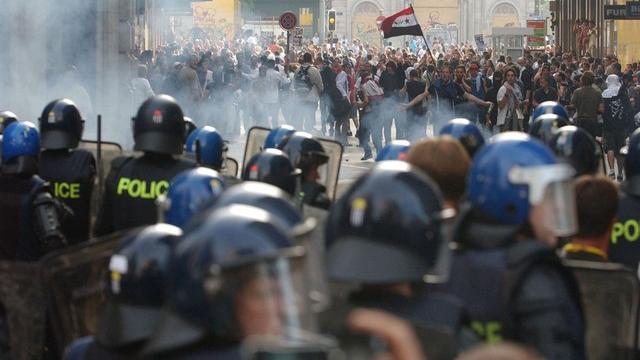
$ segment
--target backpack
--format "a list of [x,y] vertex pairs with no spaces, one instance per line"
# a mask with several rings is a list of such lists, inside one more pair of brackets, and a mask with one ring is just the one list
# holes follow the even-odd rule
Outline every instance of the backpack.
[[313,86],[308,71],[311,65],[303,65],[295,75],[294,77],[295,89],[296,93],[301,94],[308,94],[311,90]]

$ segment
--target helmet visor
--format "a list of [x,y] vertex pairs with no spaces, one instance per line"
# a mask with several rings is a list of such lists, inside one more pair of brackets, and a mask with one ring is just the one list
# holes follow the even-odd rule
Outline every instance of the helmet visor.
[[218,276],[210,277],[205,283],[205,287],[209,293],[214,293],[216,287],[220,287],[223,292],[228,289],[234,289],[233,304],[233,309],[240,336],[244,339],[257,336],[294,337],[300,333],[314,330],[316,326],[311,309],[311,296],[306,279],[306,259],[302,248],[293,248],[300,254],[294,255],[290,254],[245,265],[224,268]]
[[542,205],[545,209],[545,223],[553,229],[556,236],[562,237],[574,234],[577,230],[577,221],[575,197],[573,185],[573,177],[575,171],[569,164],[554,164],[532,167],[516,167],[512,168],[509,174],[509,178],[512,183],[524,185],[528,186],[528,197],[530,205]]

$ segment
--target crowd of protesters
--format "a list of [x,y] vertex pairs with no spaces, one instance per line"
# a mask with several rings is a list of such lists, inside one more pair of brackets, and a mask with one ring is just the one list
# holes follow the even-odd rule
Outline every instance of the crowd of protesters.
[[[349,138],[354,135],[364,151],[363,161],[373,157],[372,143],[376,151],[395,138],[416,141],[426,136],[429,127],[435,132],[451,118],[466,118],[481,126],[488,136],[503,131],[528,131],[534,106],[546,101],[556,101],[566,107],[575,124],[584,128],[605,147],[612,169],[626,138],[637,126],[635,116],[640,110],[638,72],[638,63],[622,66],[614,55],[598,58],[548,49],[539,52],[524,50],[522,57],[496,56],[489,50],[481,52],[469,45],[444,45],[437,41],[432,50],[414,40],[406,49],[387,47],[381,49],[354,40],[350,45],[346,40],[320,44],[316,36],[306,46],[293,48],[287,55],[283,37],[260,43],[253,37],[233,42],[198,40],[169,45],[139,54],[138,77],[132,81],[133,97],[146,98],[155,92],[174,95],[198,125],[213,125],[229,139],[237,139],[242,130],[255,126],[273,127],[285,123],[317,135],[332,136],[346,146],[357,144]],[[622,177],[622,164],[619,160],[619,173]]]

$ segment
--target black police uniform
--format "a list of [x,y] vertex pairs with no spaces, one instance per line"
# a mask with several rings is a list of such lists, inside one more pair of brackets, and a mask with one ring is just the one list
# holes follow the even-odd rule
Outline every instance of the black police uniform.
[[91,207],[91,201],[96,173],[96,163],[92,153],[82,149],[78,149],[70,151],[63,149],[61,150],[46,150],[41,153],[39,171],[41,177],[50,183],[53,196],[73,210],[73,215],[63,225],[63,231],[68,240],[69,244],[76,244],[90,238]]
[[48,190],[48,186],[45,181],[35,175],[29,176],[19,176],[0,174],[0,233],[2,237],[0,244],[0,260],[21,261],[35,261],[49,251],[62,245],[65,240],[62,234],[55,204]]
[[178,158],[183,153],[184,145],[185,125],[183,112],[175,99],[167,95],[158,95],[148,99],[141,105],[133,122],[133,131],[135,142],[134,150],[145,152],[141,157],[122,157],[113,159],[110,172],[105,182],[105,190],[94,233],[99,236],[113,232],[143,225],[149,225],[157,222],[158,210],[154,201],[168,190],[171,179],[184,170],[195,167],[195,163]]
[[103,203],[98,216],[95,232],[97,236],[108,234],[117,231],[144,225],[148,225],[156,223],[158,219],[155,201],[159,195],[163,194],[168,190],[171,179],[184,170],[196,167],[194,163],[186,160],[174,158],[170,155],[147,153],[140,157],[122,157],[112,160],[111,170],[105,181],[105,191],[103,199]]
[[548,359],[584,359],[584,324],[578,287],[572,273],[563,266],[553,250],[534,240],[513,241],[517,229],[510,227],[502,227],[478,221],[480,216],[464,209],[455,232],[459,246],[452,259],[450,279],[446,284],[433,285],[430,290],[437,290],[452,294],[460,298],[468,309],[472,320],[472,328],[487,341],[492,342],[506,339],[523,343],[537,349]]
[[640,239],[640,220],[637,215],[640,214],[640,176],[634,176],[627,179],[620,189],[618,210],[617,215],[617,221],[613,226],[609,251],[609,260],[613,262],[621,263],[633,270],[637,270],[640,260],[640,247],[638,243]]
[[410,322],[428,359],[454,359],[456,355],[477,344],[478,338],[471,330],[468,316],[465,309],[460,301],[449,295],[443,294],[432,294],[410,298],[385,291],[372,291],[368,290],[351,293],[345,301],[339,300],[335,302],[329,310],[319,316],[322,330],[335,336],[339,339],[349,335],[343,327],[345,318],[351,310],[358,308],[378,309],[392,314]]

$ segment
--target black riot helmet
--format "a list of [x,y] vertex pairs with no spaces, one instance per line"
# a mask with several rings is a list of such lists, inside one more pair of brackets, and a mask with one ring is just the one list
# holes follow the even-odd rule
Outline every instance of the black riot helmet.
[[189,117],[184,116],[185,133],[184,140],[186,144],[186,139],[188,138],[191,133],[197,129],[197,127],[194,121]]
[[545,114],[538,117],[532,124],[529,131],[529,135],[542,141],[543,143],[548,145],[551,139],[558,131],[562,127],[566,126],[571,124],[565,118],[555,114]]
[[300,169],[302,172],[303,176],[314,166],[320,166],[328,162],[328,156],[319,141],[313,138],[311,134],[304,132],[295,132],[278,147],[288,156],[290,161],[294,167]]
[[44,108],[39,119],[39,125],[41,136],[41,142],[42,148],[49,150],[66,149],[72,149],[77,147],[82,136],[83,128],[83,119],[77,107],[74,102],[68,99],[59,99],[51,102]]
[[146,100],[140,107],[136,116],[133,120],[133,132],[135,143],[134,150],[164,154],[170,154],[177,155],[182,154],[185,140],[185,126],[183,113],[181,108],[173,97],[166,95],[157,95]]
[[160,310],[165,300],[166,285],[172,252],[183,232],[176,226],[165,224],[156,224],[140,230],[134,230],[113,253],[108,264],[107,293],[107,303],[97,336],[98,343],[110,348],[117,348],[138,343],[148,339],[154,331],[160,317]]
[[293,197],[296,187],[296,177],[300,175],[301,171],[294,168],[285,153],[280,150],[269,148],[253,156],[247,164],[242,175],[242,180],[247,181],[257,181],[267,183],[279,187]]
[[425,280],[436,280],[428,276],[439,276],[444,274],[437,274],[438,263],[441,259],[439,255],[447,243],[442,233],[443,221],[446,213],[443,209],[443,198],[436,184],[426,175],[405,162],[399,161],[386,161],[379,163],[370,171],[357,180],[343,196],[333,205],[328,218],[325,234],[326,238],[328,275],[330,280],[364,284],[386,284],[402,282],[419,282]]
[[0,135],[4,133],[4,129],[6,129],[11,123],[15,122],[20,121],[16,114],[10,111],[0,111]]
[[598,166],[602,155],[599,147],[591,135],[586,131],[575,126],[563,126],[552,138],[548,146],[557,154],[559,160],[570,164],[576,171],[576,176],[587,175],[594,175],[598,170]]

